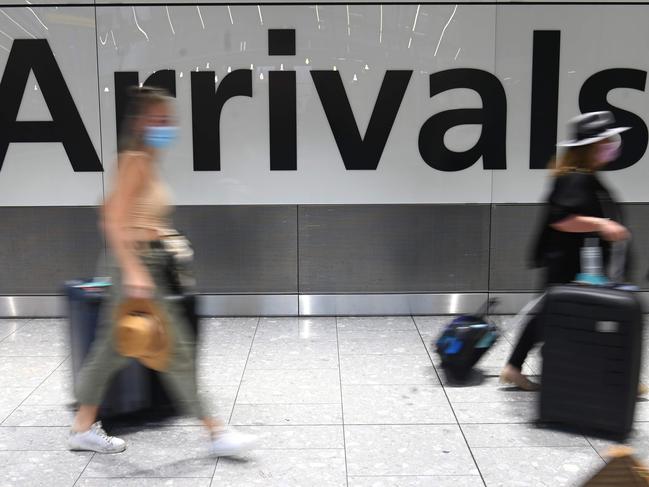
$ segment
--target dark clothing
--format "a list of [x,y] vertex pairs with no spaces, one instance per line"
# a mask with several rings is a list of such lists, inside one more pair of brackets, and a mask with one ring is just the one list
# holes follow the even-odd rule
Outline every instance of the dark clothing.
[[[584,245],[585,238],[598,236],[594,234],[561,232],[549,226],[574,215],[607,218],[623,224],[623,216],[619,206],[610,192],[604,185],[595,173],[573,171],[557,177],[547,201],[547,205],[541,229],[534,250],[533,261],[534,267],[546,267],[545,287],[572,282],[580,271],[580,250]],[[537,343],[542,341],[542,322],[537,316],[528,322],[517,343],[508,363],[520,370],[529,352]],[[601,240],[599,244],[602,248],[603,264],[606,269],[609,258],[611,243]]]
[[542,329],[541,322],[538,317],[534,317],[529,320],[522,332],[508,361],[509,364],[521,370],[529,352],[533,349],[536,344],[542,341]]
[[[533,261],[534,267],[546,267],[546,280],[545,285],[572,282],[580,270],[580,251],[586,238],[598,236],[594,234],[561,232],[549,226],[567,218],[572,215],[607,218],[623,224],[623,215],[621,209],[610,192],[595,173],[573,171],[557,177],[548,199],[542,225],[534,250]],[[607,265],[610,252],[610,242],[601,241],[604,267]]]

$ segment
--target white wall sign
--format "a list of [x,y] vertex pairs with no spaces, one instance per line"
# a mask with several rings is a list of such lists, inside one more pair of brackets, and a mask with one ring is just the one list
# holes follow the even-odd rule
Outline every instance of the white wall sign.
[[124,108],[124,87],[134,83],[162,84],[175,93],[182,137],[165,158],[163,170],[176,193],[177,204],[303,204],[536,202],[542,197],[547,177],[546,167],[557,140],[566,137],[564,122],[581,111],[608,109],[632,129],[624,134],[624,152],[608,175],[623,201],[647,201],[645,182],[649,177],[647,155],[649,108],[645,91],[647,68],[644,49],[649,43],[642,6],[442,5],[368,5],[222,6],[97,6],[92,6],[5,8],[0,20],[0,164],[0,205],[93,205],[99,202],[115,168],[117,121]]

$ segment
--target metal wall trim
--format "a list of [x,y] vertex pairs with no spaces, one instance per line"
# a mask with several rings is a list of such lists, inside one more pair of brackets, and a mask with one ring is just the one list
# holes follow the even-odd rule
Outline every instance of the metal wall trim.
[[[540,295],[537,293],[491,293],[484,292],[480,293],[450,293],[428,294],[393,294],[299,295],[299,310],[301,316],[336,316],[355,315],[359,316],[396,315],[449,315],[471,313],[479,309],[488,298],[496,298],[499,302],[489,310],[490,314],[498,314],[509,315],[516,314],[529,302]],[[649,312],[649,292],[644,291],[638,293],[645,312]]]
[[490,298],[497,299],[497,303],[490,311],[491,314],[502,314],[506,315],[519,313],[524,306],[534,299],[540,296],[540,293],[518,292],[514,293],[491,293]]
[[200,316],[298,316],[298,298],[296,294],[287,294],[285,295],[201,295],[199,301],[198,312]]
[[[490,310],[490,314],[516,314],[531,300],[539,295],[532,293],[484,293],[405,294],[298,295],[294,294],[276,295],[200,295],[198,313],[202,316],[363,316],[398,315],[446,315],[470,313],[480,308],[488,297],[497,298],[500,302]],[[52,295],[42,296],[0,296],[0,318],[39,318],[62,317],[67,315],[66,303],[63,296]],[[645,312],[649,312],[649,292],[645,291],[639,293]]]
[[65,300],[63,296],[51,295],[39,295],[37,296],[0,296],[0,318],[44,318],[65,316],[67,313]]
[[300,315],[305,316],[386,315],[439,315],[468,313],[476,310],[482,306],[487,298],[488,293],[446,293],[442,294],[353,294],[299,295]]
[[[294,294],[287,295],[201,295],[199,299],[198,312],[200,316],[298,316],[298,297]],[[62,317],[67,316],[67,306],[64,296],[56,295],[40,296],[0,296],[0,318],[39,318]]]

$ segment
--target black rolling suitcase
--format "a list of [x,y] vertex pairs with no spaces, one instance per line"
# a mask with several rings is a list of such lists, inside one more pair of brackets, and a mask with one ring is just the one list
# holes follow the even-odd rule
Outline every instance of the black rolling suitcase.
[[545,422],[558,422],[587,429],[623,439],[632,429],[640,372],[643,323],[641,305],[635,293],[610,287],[570,284],[550,288],[547,293],[541,316],[544,336],[542,383],[540,398],[540,421]]
[[[151,383],[151,393],[152,401],[155,406],[156,412],[158,416],[173,416],[182,413],[174,404],[172,400],[161,381],[159,373],[153,370],[149,370]],[[181,295],[175,295],[166,299],[178,301],[197,342],[200,336],[199,331],[199,326],[200,322],[197,310],[197,303],[198,299],[195,294],[185,294]],[[193,366],[196,367],[196,361]]]
[[[144,411],[160,416],[174,415],[177,411],[161,383],[158,372],[146,368],[134,359],[124,370],[120,371],[112,381],[101,405],[99,415],[103,419],[134,414]],[[92,280],[77,280],[66,283],[65,292],[68,299],[68,309],[73,368],[73,383],[76,383],[79,372],[94,340],[99,320],[100,307],[105,300],[109,284]],[[192,294],[168,297],[167,299],[179,301],[193,333],[198,336],[199,320],[196,307],[197,297]]]
[[[104,282],[97,282],[93,280],[76,280],[65,283],[65,292],[68,299],[68,310],[72,366],[72,378],[75,385],[86,356],[89,352],[96,335],[101,305],[105,300],[109,285]],[[118,373],[112,381],[101,405],[99,415],[102,419],[117,416],[128,414],[150,408],[152,404],[150,389],[150,371],[136,361],[132,361],[126,368]]]

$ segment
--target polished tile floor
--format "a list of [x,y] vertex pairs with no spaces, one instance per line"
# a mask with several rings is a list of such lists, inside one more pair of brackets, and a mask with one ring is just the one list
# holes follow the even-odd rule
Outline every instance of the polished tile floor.
[[[353,318],[305,318],[216,318],[203,320],[200,348],[200,387],[208,404],[233,425],[259,436],[259,449],[243,460],[214,459],[207,454],[207,438],[195,419],[187,418],[153,422],[144,426],[116,425],[109,431],[126,439],[130,446],[124,454],[108,455],[66,451],[65,439],[71,422],[70,363],[65,320],[0,320],[0,486],[68,486],[105,487],[122,486],[347,486],[352,487],[409,486],[574,486],[604,464],[600,454],[610,443],[574,433],[563,433],[535,427],[535,395],[498,386],[497,375],[517,334],[508,317],[494,317],[503,327],[505,336],[480,363],[482,379],[467,388],[448,384],[438,368],[429,345],[448,317],[387,317]],[[649,461],[649,402],[638,403],[636,432],[631,441],[641,458]],[[529,374],[539,373],[539,356],[534,354],[525,366]]]

